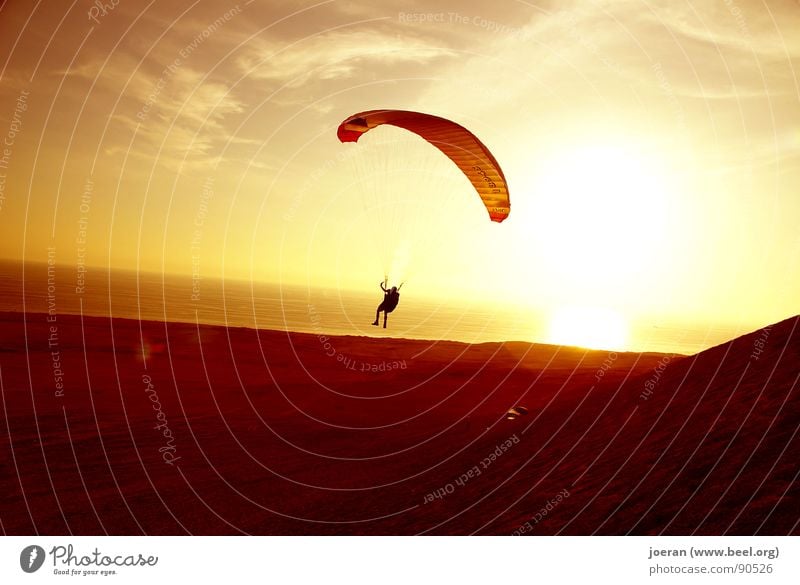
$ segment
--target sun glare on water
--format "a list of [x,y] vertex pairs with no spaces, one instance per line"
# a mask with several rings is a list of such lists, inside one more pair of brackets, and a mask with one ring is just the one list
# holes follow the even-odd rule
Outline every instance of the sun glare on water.
[[628,339],[628,326],[621,314],[609,309],[580,307],[561,308],[554,314],[550,322],[549,343],[560,345],[578,346],[592,349],[625,350]]

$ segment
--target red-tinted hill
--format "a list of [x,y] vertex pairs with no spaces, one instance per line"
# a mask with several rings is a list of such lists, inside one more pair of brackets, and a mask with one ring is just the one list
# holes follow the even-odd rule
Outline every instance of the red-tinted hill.
[[[660,377],[654,372],[644,374],[622,387],[609,412],[586,437],[581,456],[589,459],[596,450],[591,444],[606,448],[588,472],[574,485],[575,498],[541,529],[550,532],[578,533],[719,534],[778,534],[797,533],[800,520],[800,485],[797,481],[800,470],[800,386],[800,318],[795,317],[668,365]],[[622,413],[631,413],[631,420],[612,443],[609,436],[619,431]]]
[[[3,402],[1,434],[0,515],[5,533],[98,534],[254,534],[571,533],[796,533],[798,518],[798,377],[800,369],[797,317],[692,357],[608,353],[519,343],[474,345],[347,337],[330,338],[281,332],[59,315],[50,323],[44,314],[0,314],[0,368]],[[520,403],[529,414],[509,421],[503,413]]]

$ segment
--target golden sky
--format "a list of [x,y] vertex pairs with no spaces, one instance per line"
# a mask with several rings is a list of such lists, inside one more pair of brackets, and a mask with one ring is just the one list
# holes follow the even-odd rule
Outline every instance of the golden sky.
[[[493,2],[141,2],[50,4],[11,0],[0,8],[0,211],[3,258],[43,262],[53,246],[59,263],[285,282],[354,289],[372,287],[382,277],[388,252],[394,278],[408,277],[415,294],[429,297],[462,295],[548,314],[565,322],[604,312],[626,318],[762,325],[800,312],[800,5],[794,1],[645,2],[636,0],[538,3],[504,0]],[[434,148],[389,129],[355,145],[338,143],[334,129],[349,114],[375,108],[411,109],[446,117],[471,129],[496,154],[511,188],[512,213],[503,224],[491,224],[469,185]],[[368,188],[362,179],[365,168],[387,177],[378,188]]]

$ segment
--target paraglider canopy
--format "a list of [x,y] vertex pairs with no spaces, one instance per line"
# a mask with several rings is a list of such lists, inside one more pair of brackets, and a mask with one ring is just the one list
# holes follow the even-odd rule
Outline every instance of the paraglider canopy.
[[338,128],[337,135],[341,142],[357,142],[361,135],[378,126],[385,124],[396,126],[417,134],[444,153],[463,173],[469,180],[479,195],[492,221],[501,222],[507,218],[510,212],[510,200],[506,180],[500,167],[495,158],[484,144],[473,134],[463,127],[447,119],[423,113],[399,110],[371,110],[352,115],[343,121]]

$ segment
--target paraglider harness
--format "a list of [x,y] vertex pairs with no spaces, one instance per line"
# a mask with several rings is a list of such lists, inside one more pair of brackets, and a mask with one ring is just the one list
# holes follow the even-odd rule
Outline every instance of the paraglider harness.
[[388,313],[392,312],[398,305],[400,295],[399,290],[404,283],[401,283],[399,287],[394,291],[385,287],[388,279],[385,279],[381,286],[381,287],[384,292],[384,299],[379,310],[382,310]]

